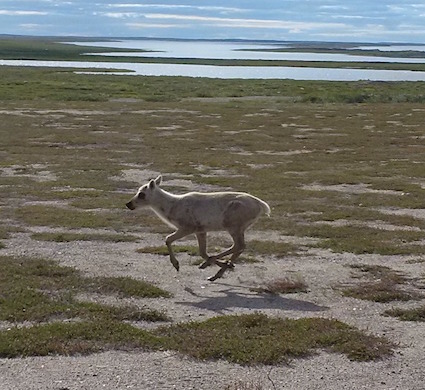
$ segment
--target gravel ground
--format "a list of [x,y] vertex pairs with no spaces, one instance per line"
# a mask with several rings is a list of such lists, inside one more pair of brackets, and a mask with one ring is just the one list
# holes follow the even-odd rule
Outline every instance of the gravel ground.
[[[20,233],[5,241],[6,249],[1,250],[2,255],[37,255],[55,259],[64,265],[73,266],[89,275],[128,276],[150,281],[174,294],[174,298],[139,300],[129,298],[128,302],[166,311],[176,321],[201,320],[222,314],[238,314],[259,311],[273,316],[297,318],[317,316],[337,319],[376,335],[384,336],[397,343],[398,347],[392,357],[376,362],[359,363],[350,361],[344,356],[332,353],[320,352],[311,358],[295,360],[288,365],[273,367],[245,367],[225,362],[199,362],[169,351],[162,352],[112,351],[79,357],[50,356],[13,359],[0,359],[0,390],[131,389],[188,389],[223,390],[230,385],[232,389],[254,390],[258,384],[264,389],[382,389],[425,390],[425,323],[405,322],[381,315],[386,308],[415,306],[419,303],[381,304],[343,297],[336,286],[353,280],[351,272],[347,265],[361,263],[384,265],[413,276],[423,275],[423,263],[411,262],[409,258],[393,256],[339,254],[318,250],[306,252],[304,256],[280,258],[268,257],[255,264],[238,264],[234,272],[227,273],[224,278],[212,284],[205,279],[216,271],[212,268],[201,270],[191,264],[193,258],[184,254],[178,255],[181,265],[179,274],[174,270],[167,257],[136,253],[136,249],[148,245],[161,245],[164,236],[146,233],[137,243],[72,242],[68,243],[38,242],[30,239],[29,234]],[[305,279],[310,292],[276,296],[256,293],[251,290],[277,277],[295,274]],[[290,239],[274,232],[258,233],[250,231],[246,240],[265,236],[284,241]],[[246,387],[235,386],[242,382]]]

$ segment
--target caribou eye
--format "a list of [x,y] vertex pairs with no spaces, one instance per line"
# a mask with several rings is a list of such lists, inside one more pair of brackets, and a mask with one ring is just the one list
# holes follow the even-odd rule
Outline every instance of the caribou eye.
[[145,193],[141,192],[138,194],[138,198],[143,200],[144,198],[145,200]]

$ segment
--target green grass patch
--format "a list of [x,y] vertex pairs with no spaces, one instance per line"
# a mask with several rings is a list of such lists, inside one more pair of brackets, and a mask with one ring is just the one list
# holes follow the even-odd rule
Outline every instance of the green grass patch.
[[78,355],[113,349],[174,350],[202,360],[222,359],[241,364],[279,364],[292,358],[309,356],[318,348],[345,354],[351,359],[361,361],[374,360],[391,354],[392,346],[383,339],[367,335],[338,321],[315,318],[296,320],[273,319],[261,314],[219,317],[202,322],[175,325],[148,332],[132,326],[124,321],[167,321],[167,316],[154,310],[141,310],[131,306],[111,306],[77,300],[75,294],[83,292],[124,296],[152,297],[169,296],[166,292],[128,278],[84,278],[73,268],[59,266],[51,261],[39,259],[18,259],[2,256],[0,260],[0,320],[14,324],[25,321],[51,323],[20,327],[11,326],[6,330],[0,331],[0,357],[41,356],[51,354]]
[[5,358],[54,355],[83,355],[113,349],[132,350],[136,348],[140,349],[149,350],[156,348],[160,345],[157,338],[148,332],[124,323],[115,321],[95,321],[91,322],[61,323],[55,323],[44,325],[38,325],[26,328],[12,328],[6,331],[0,331],[0,357]]
[[71,209],[63,207],[56,207],[40,205],[22,206],[16,210],[16,216],[24,223],[31,226],[49,226],[56,227],[79,228],[98,228],[107,227],[118,228],[122,226],[115,214],[107,212],[99,213],[91,211],[83,211],[76,209]]
[[311,356],[318,349],[325,349],[331,352],[342,353],[352,360],[361,361],[377,360],[390,356],[393,350],[393,345],[383,338],[368,335],[339,321],[316,318],[308,318],[296,320],[271,318],[261,314],[216,317],[203,322],[194,322],[163,327],[153,331],[146,331],[118,321],[61,323],[55,323],[24,328],[13,328],[0,332],[0,357],[41,356],[54,354],[69,355],[83,355],[110,349],[174,350],[200,360],[214,360],[223,359],[233,363],[248,365],[274,365],[287,363],[294,358]]
[[414,308],[408,309],[404,309],[398,308],[390,309],[385,311],[384,314],[389,316],[396,317],[403,321],[412,321],[425,322],[425,306]]
[[[12,233],[21,232],[25,231],[25,229],[16,227],[14,226],[0,226],[0,240],[10,238],[10,234]],[[6,246],[1,240],[0,243],[0,249],[4,249]],[[1,208],[0,209],[0,218],[3,214]]]
[[271,318],[261,314],[251,314],[249,315],[216,317],[206,321],[181,324],[161,328],[155,332],[170,348],[193,357],[204,360],[212,360],[224,359],[236,364],[264,364],[269,365],[285,363],[291,358],[311,356],[317,348],[342,353],[352,360],[363,361],[373,360],[390,355],[392,347],[388,342],[381,338],[367,335],[338,321],[318,318],[308,318],[296,320]]
[[[168,231],[152,213],[144,210],[131,213],[123,206],[145,178],[136,171],[148,169],[164,173],[164,188],[170,178],[193,181],[186,189],[173,183],[173,191],[181,193],[207,184],[251,193],[264,199],[272,205],[272,217],[260,219],[254,228],[258,230],[274,230],[283,235],[319,238],[318,246],[338,252],[389,255],[424,255],[425,221],[408,212],[421,212],[425,191],[422,184],[425,158],[421,148],[422,134],[421,124],[425,121],[423,104],[410,102],[423,96],[423,83],[355,83],[307,82],[284,80],[238,80],[97,76],[87,77],[53,69],[26,69],[1,67],[0,97],[3,101],[0,134],[5,152],[0,165],[0,194],[5,203],[0,212],[2,218],[23,227],[36,225],[69,228],[109,228],[133,233],[142,229],[161,233]],[[252,259],[256,254],[282,256],[302,253],[303,245],[276,243],[247,242],[247,253]],[[351,104],[351,94],[367,95],[366,104]],[[64,207],[43,204],[27,205],[31,201],[61,201]],[[406,215],[393,215],[383,212],[390,208],[407,211]],[[349,185],[344,192],[331,189],[336,185]],[[308,188],[315,184],[331,187],[324,190]],[[43,175],[45,171],[52,173],[52,178],[43,182]],[[198,98],[207,95],[216,99]]]
[[129,277],[96,277],[96,278],[87,278],[87,289],[104,294],[117,294],[123,297],[132,297],[155,298],[165,297],[166,298],[171,296],[171,294],[147,282],[133,279]]
[[335,252],[341,253],[346,252],[360,254],[400,255],[415,254],[421,254],[425,253],[425,248],[419,245],[415,245],[415,241],[420,240],[424,235],[423,231],[418,232],[414,231],[395,231],[367,227],[356,224],[343,226],[330,226],[326,224],[318,224],[313,226],[309,226],[304,228],[305,233],[313,237],[322,238],[322,240],[314,246],[330,249]]
[[290,243],[270,241],[250,240],[247,243],[247,247],[246,252],[252,255],[273,255],[279,257],[284,257],[290,255],[294,255],[298,249],[297,246]]
[[[152,102],[172,102],[187,98],[223,97],[234,98],[249,96],[270,96],[293,102],[320,103],[340,103],[355,104],[359,103],[400,102],[424,103],[423,82],[343,82],[280,80],[228,80],[201,78],[175,77],[144,77],[105,75],[80,75],[72,73],[78,69],[54,68],[27,68],[2,66],[0,72],[3,82],[0,88],[0,100],[30,100],[45,99],[51,101],[72,101],[103,102],[116,98],[142,99]],[[288,65],[300,66],[301,62],[292,62]],[[97,59],[90,56],[91,61]],[[135,56],[130,61],[135,62]]]
[[92,190],[92,193],[88,193],[88,197],[80,196],[76,194],[78,197],[70,202],[70,205],[82,209],[109,209],[113,210],[118,209],[124,209],[126,203],[129,199],[129,195],[116,194],[109,192],[103,191],[97,192]]
[[0,239],[5,239],[9,238],[9,231],[6,227],[0,226]]
[[52,261],[42,259],[16,258],[0,256],[0,320],[12,322],[35,321],[48,321],[52,319],[63,319],[82,318],[91,319],[95,318],[121,320],[151,320],[162,321],[167,320],[166,314],[151,310],[139,310],[132,306],[116,307],[80,301],[75,298],[78,293],[95,293],[107,295],[113,294],[123,297],[151,298],[156,297],[170,297],[169,293],[149,283],[125,277],[105,277],[91,278],[82,276],[75,268],[59,266]]
[[66,232],[49,233],[43,232],[45,233],[35,233],[31,235],[31,238],[36,240],[43,241],[63,242],[84,241],[92,241],[115,242],[134,242],[138,240],[138,237],[132,235],[116,234],[101,234],[87,233],[89,234],[81,233],[64,233]]

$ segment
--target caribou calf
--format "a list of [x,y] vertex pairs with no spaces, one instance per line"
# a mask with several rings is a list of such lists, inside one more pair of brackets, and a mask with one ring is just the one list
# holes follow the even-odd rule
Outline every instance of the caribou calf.
[[[125,205],[131,210],[141,207],[150,207],[165,223],[174,228],[175,232],[166,237],[166,243],[169,253],[171,262],[177,271],[179,270],[179,263],[173,252],[171,244],[177,240],[194,233],[198,240],[200,256],[205,260],[199,268],[203,269],[212,264],[218,265],[221,269],[207,280],[214,281],[222,276],[227,268],[234,268],[233,261],[238,258],[245,248],[244,232],[250,226],[264,213],[270,216],[270,208],[267,203],[258,198],[246,193],[236,192],[216,192],[206,193],[192,192],[181,195],[176,195],[166,191],[160,187],[162,176],[158,176],[139,188],[136,195]],[[227,231],[235,243],[229,248],[218,254],[211,256],[207,254],[207,234],[211,231]],[[224,256],[232,255],[228,261],[220,261]]]

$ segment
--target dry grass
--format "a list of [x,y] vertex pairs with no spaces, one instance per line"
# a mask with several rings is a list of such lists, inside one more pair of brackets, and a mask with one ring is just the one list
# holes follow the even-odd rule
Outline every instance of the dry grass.
[[409,283],[409,278],[396,271],[384,266],[374,266],[363,264],[361,265],[352,265],[351,267],[361,272],[359,277],[366,280],[354,285],[344,288],[343,292],[345,296],[377,302],[406,301],[419,299],[423,298],[423,294],[417,291],[409,289],[405,285]]
[[286,294],[302,292],[308,292],[308,287],[304,280],[303,280],[301,276],[295,276],[293,277],[283,277],[277,278],[267,282],[264,287],[255,288],[254,290],[261,293],[280,294]]
[[230,385],[225,386],[223,390],[262,390],[265,388],[264,387],[261,383],[253,381],[248,381],[250,382],[244,381],[237,381],[237,382],[229,384]]

